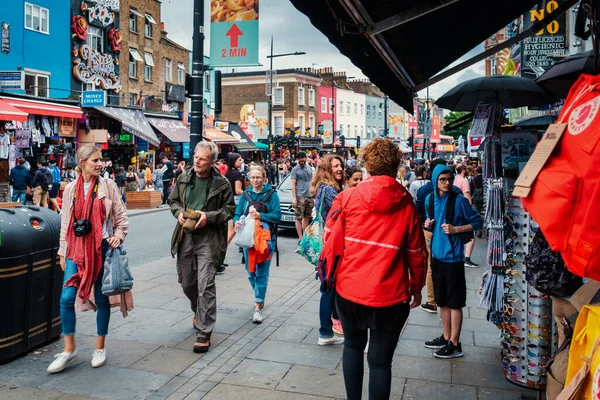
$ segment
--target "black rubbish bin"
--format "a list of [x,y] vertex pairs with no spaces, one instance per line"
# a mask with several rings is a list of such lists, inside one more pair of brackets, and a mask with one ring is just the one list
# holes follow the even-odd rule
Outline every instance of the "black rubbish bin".
[[0,364],[5,363],[38,347],[49,343],[61,335],[60,309],[59,304],[63,280],[63,273],[60,267],[57,253],[59,245],[60,225],[60,217],[54,212],[46,208],[29,206],[0,210]]

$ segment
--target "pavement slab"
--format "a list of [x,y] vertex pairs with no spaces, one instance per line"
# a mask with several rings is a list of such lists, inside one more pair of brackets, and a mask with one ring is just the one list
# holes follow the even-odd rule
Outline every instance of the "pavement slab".
[[63,392],[79,395],[87,395],[91,393],[105,398],[131,400],[144,399],[152,394],[170,380],[173,376],[109,366],[94,369],[88,364],[74,368],[66,373],[53,375],[51,380],[40,386],[41,389],[59,390]]
[[291,364],[279,363],[270,361],[252,360],[243,360],[237,367],[232,370],[222,382],[224,383],[247,387],[252,387],[266,389],[274,389],[292,367]]
[[264,340],[264,342],[250,354],[249,358],[270,361],[333,369],[338,365],[342,355],[342,346],[323,346],[285,342],[272,340]]
[[447,360],[420,358],[421,357],[394,356],[392,364],[392,375],[396,377],[425,380],[429,380],[435,382],[448,383],[452,382],[452,364]]
[[287,323],[277,328],[269,337],[269,339],[280,341],[292,342],[299,343],[303,341],[307,336],[314,328],[308,326],[296,325],[289,323]]
[[197,361],[202,356],[190,350],[183,350],[174,348],[160,347],[130,366],[134,369],[162,374],[177,375]]
[[221,383],[213,388],[202,400],[246,400],[250,399],[271,400],[317,400],[334,399],[331,397],[325,397],[279,391],[254,388],[248,388],[244,387],[243,389],[238,386]]
[[402,400],[419,400],[423,399],[432,400],[482,400],[477,397],[476,387],[472,386],[441,383],[414,379],[407,379]]
[[23,386],[5,385],[4,386],[0,385],[0,399],[5,400],[28,400],[32,399],[39,400],[54,400],[60,398],[64,394],[61,392],[49,390],[45,390]]
[[455,360],[452,360],[452,383],[470,385],[474,385],[487,388],[514,390],[515,386],[506,381],[502,374],[502,367],[500,362],[495,365],[479,364],[475,365],[471,363],[463,361],[459,361]]

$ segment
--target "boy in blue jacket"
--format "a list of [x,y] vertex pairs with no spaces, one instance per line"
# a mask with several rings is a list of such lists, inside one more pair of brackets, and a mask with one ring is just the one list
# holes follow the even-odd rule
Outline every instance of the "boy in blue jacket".
[[[435,299],[441,312],[443,334],[439,337],[425,343],[426,348],[440,349],[434,353],[435,357],[447,359],[463,356],[460,338],[462,323],[462,309],[466,304],[466,282],[464,268],[464,244],[459,234],[480,229],[482,225],[482,218],[471,206],[468,200],[460,194],[451,193],[454,180],[454,174],[446,165],[437,165],[434,170],[432,176],[432,182],[435,186],[435,190],[425,198],[425,208],[426,220],[423,227],[433,230],[431,248],[432,256],[431,265]],[[446,220],[446,209],[449,203],[455,197],[454,210],[451,222]],[[429,205],[433,198],[433,216]]]

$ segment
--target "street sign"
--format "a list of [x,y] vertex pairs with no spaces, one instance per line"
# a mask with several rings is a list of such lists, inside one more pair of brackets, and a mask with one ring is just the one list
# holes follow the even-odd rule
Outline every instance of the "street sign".
[[0,90],[24,90],[24,71],[0,71]]
[[[239,66],[258,65],[258,38],[259,18],[258,1],[245,1],[241,5],[231,1],[216,1],[211,3],[211,50],[210,54],[211,66]],[[233,2],[235,9],[229,8]]]
[[106,106],[106,91],[84,91],[82,94],[81,101],[82,107],[95,107],[99,106],[103,107]]

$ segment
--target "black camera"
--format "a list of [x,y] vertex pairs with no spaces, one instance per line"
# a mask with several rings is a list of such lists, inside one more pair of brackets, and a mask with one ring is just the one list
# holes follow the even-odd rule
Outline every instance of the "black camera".
[[85,235],[91,232],[91,226],[90,222],[86,219],[83,218],[74,222],[73,221],[72,227],[74,231],[75,236],[80,237]]

